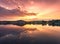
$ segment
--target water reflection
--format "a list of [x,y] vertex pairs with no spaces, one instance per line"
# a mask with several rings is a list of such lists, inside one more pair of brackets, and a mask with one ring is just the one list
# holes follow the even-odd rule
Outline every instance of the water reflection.
[[60,40],[60,27],[54,26],[55,27],[46,25],[45,26],[39,25],[34,25],[30,24],[32,25],[19,26],[15,25],[0,25],[0,44],[6,44],[4,43],[9,44],[59,44]]

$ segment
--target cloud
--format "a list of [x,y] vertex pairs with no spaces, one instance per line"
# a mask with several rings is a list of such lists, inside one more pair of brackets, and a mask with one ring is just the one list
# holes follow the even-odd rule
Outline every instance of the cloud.
[[[60,9],[60,0],[0,0],[0,19],[3,20],[1,19],[6,20],[7,19],[8,20],[14,19],[13,20],[17,19],[15,20],[20,19],[20,17],[32,15],[37,15],[35,14],[31,13],[33,14],[27,13],[25,12],[29,11],[29,8],[32,7],[36,7],[36,9],[34,10],[33,8],[33,11],[36,11],[36,10],[40,12],[42,11],[42,13],[46,12],[44,11],[48,9],[48,8],[52,10],[55,9]],[[37,10],[38,7],[39,10]],[[18,8],[19,7],[21,8]],[[21,12],[21,10],[22,10],[22,11]],[[8,17],[9,17],[9,18],[8,19]],[[19,18],[18,19],[18,17],[19,17]]]
[[[0,7],[0,17],[3,16],[8,16],[8,17],[12,15],[13,16],[20,16],[18,15],[22,16],[23,16],[24,12],[20,11],[16,9],[10,10]],[[21,15],[21,14],[22,14],[23,15]]]
[[22,9],[22,5],[23,6],[28,3],[28,0],[0,0],[0,6],[5,7],[5,8],[8,7],[10,9],[14,9],[18,7],[19,5]]
[[[21,9],[27,6],[28,5],[30,5],[30,2],[33,1],[35,5],[36,2],[37,4],[40,3],[41,5],[43,3],[47,5],[52,4],[50,5],[55,4],[60,4],[60,0],[0,0],[0,6],[5,7],[5,8],[8,7],[10,9],[14,9],[18,7],[19,5],[21,8]],[[42,5],[42,6],[43,6],[44,5]]]
[[23,11],[17,10],[19,9],[14,9],[10,10],[0,7],[0,17],[7,16],[7,17],[12,16],[20,16],[31,15],[36,15],[33,13],[27,13]]

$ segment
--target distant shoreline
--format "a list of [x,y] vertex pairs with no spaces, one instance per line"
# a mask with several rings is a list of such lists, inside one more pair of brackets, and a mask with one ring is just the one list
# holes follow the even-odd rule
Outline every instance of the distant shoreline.
[[60,20],[52,20],[46,21],[42,20],[38,21],[30,21],[26,22],[28,21],[19,20],[17,21],[0,21],[0,25],[6,25],[11,24],[21,26],[23,26],[27,24],[31,24],[36,25],[34,24],[41,25],[47,25],[48,24],[50,26],[60,26]]

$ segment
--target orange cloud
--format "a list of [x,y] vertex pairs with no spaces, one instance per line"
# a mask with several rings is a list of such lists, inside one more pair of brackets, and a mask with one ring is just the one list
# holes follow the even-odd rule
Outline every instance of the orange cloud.
[[[21,20],[19,19],[26,20],[36,20],[47,19],[60,19],[59,17],[60,15],[60,13],[57,12],[60,11],[60,2],[59,4],[60,0],[0,0],[0,6],[4,8],[1,10],[0,8],[0,18],[2,21],[5,17],[5,20]],[[20,4],[20,2],[21,2],[21,3]],[[58,14],[58,15],[57,16],[57,14]],[[56,16],[56,17],[55,18],[55,16]],[[6,19],[6,17],[7,17],[7,18]],[[9,17],[9,18],[8,19],[8,17]]]

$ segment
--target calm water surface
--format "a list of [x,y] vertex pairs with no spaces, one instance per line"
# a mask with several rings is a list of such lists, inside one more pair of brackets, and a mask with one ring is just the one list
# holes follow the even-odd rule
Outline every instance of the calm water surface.
[[38,25],[27,25],[23,26],[11,25],[0,25],[0,44],[60,44],[60,26],[52,26],[44,25],[46,26]]

